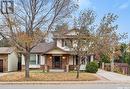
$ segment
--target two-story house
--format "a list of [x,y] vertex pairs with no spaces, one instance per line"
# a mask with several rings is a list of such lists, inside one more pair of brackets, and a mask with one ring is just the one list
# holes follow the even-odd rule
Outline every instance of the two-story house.
[[[63,33],[61,34],[63,35],[59,35],[55,33],[53,33],[53,37],[54,41],[50,43],[46,43],[46,42],[38,44],[38,45],[31,50],[30,62],[30,66],[29,66],[30,68],[45,69],[46,64],[49,68],[51,70],[57,69],[65,71],[64,70],[66,69],[66,65],[70,66],[69,67],[69,70],[74,70],[77,64],[77,55],[73,54],[70,50],[68,46],[67,48],[66,38],[67,40],[71,40],[73,44],[73,40],[72,37],[76,34],[76,30],[72,29],[74,30],[69,30]],[[86,63],[89,61],[93,61],[94,57],[93,55],[88,55],[88,57],[82,65],[81,63],[80,70],[85,70]],[[24,56],[22,56],[22,63],[23,69],[25,65]]]

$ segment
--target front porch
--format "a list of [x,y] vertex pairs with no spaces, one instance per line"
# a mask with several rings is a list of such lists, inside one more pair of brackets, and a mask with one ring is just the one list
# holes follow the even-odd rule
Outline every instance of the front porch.
[[[65,72],[72,71],[76,69],[76,66],[78,62],[77,56],[75,55],[70,54],[70,53],[59,48],[54,48],[50,50],[44,53],[45,54],[39,53],[31,54],[30,57],[30,63],[29,68],[34,69],[41,69],[45,71],[50,72],[56,70],[56,71],[59,70],[57,71],[61,70]],[[86,67],[87,62],[93,61],[94,59],[92,55],[88,56],[90,57],[86,57],[83,61],[81,60],[82,63],[80,67],[80,70],[85,70],[85,65]],[[26,69],[24,67],[25,65],[24,56],[22,56],[22,69]]]
[[[67,65],[69,65],[69,61],[70,59],[69,59],[70,55],[69,54],[47,54],[47,55],[45,55],[45,64],[43,65],[43,67],[40,67],[43,68],[43,70],[45,70],[45,71],[53,72],[55,71],[58,72],[58,71],[61,72],[62,71],[62,72],[68,71],[66,70],[67,69],[66,67],[67,67]],[[41,66],[42,66],[42,65]]]

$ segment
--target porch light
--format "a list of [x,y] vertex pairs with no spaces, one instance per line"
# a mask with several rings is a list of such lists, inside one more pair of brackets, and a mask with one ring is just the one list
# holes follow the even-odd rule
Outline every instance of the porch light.
[[63,56],[62,59],[63,59],[67,58]]
[[51,55],[49,58],[52,59]]

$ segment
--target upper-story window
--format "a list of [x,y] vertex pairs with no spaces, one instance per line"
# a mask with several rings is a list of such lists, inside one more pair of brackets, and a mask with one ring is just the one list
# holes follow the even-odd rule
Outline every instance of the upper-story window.
[[62,47],[67,46],[67,41],[63,39],[62,40]]
[[62,47],[70,47],[74,44],[73,43],[72,39],[66,39],[68,40],[62,39]]

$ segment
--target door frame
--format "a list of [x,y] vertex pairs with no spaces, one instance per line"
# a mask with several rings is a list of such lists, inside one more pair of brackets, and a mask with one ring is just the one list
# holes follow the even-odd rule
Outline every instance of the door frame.
[[1,69],[3,70],[1,71],[0,72],[4,72],[4,70],[3,66],[4,68],[3,63],[3,59],[0,59],[1,62],[2,60],[2,65],[0,65],[2,68],[0,68]]
[[[61,57],[63,56],[52,56],[52,69],[62,69],[62,60]],[[56,59],[54,58],[59,57],[59,67],[56,67]]]

